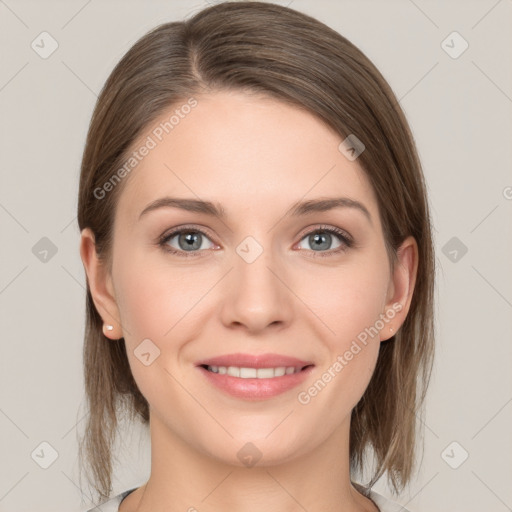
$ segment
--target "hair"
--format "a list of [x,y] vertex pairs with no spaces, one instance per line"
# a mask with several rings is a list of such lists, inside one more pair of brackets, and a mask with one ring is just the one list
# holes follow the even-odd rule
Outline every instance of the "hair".
[[[266,2],[239,1],[220,3],[201,10],[186,21],[161,24],[139,39],[120,60],[108,78],[98,98],[91,120],[82,159],[78,203],[79,229],[90,228],[94,234],[97,255],[111,271],[112,230],[116,206],[126,179],[99,201],[95,194],[125,162],[136,140],[164,111],[194,95],[222,91],[242,91],[259,94],[305,110],[316,116],[343,138],[355,134],[367,148],[357,158],[375,191],[391,266],[396,264],[396,252],[406,237],[413,236],[418,244],[419,261],[414,292],[408,314],[402,326],[389,341],[381,343],[375,370],[363,396],[351,413],[350,438],[350,466],[352,472],[364,471],[369,453],[374,464],[370,487],[385,473],[393,493],[399,493],[409,482],[415,469],[418,431],[417,413],[421,412],[432,369],[434,350],[434,254],[426,187],[413,136],[398,101],[387,82],[365,54],[340,34],[314,18],[289,8]],[[81,467],[88,463],[94,486],[100,497],[107,498],[112,491],[112,452],[121,410],[147,424],[149,420],[149,406],[133,378],[127,357],[124,339],[110,340],[103,335],[103,321],[94,304],[87,281],[84,371],[88,415],[85,433],[80,442]]]

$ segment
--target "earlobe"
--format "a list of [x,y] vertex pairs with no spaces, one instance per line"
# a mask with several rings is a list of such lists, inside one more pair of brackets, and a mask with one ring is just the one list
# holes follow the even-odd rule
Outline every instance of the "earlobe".
[[105,262],[99,258],[96,252],[95,239],[94,234],[90,228],[86,228],[81,231],[80,249],[80,253],[83,265],[87,276],[90,292],[97,310],[104,322],[103,331],[104,335],[111,339],[119,339],[122,335],[120,327],[120,316],[115,297],[113,293],[112,278],[106,267]]
[[381,341],[384,341],[392,337],[399,329],[405,320],[410,307],[415,285],[419,260],[417,243],[413,236],[409,236],[403,242],[397,252],[397,259],[395,262],[389,289],[390,291],[385,308],[384,314],[388,320],[386,327],[381,332]]

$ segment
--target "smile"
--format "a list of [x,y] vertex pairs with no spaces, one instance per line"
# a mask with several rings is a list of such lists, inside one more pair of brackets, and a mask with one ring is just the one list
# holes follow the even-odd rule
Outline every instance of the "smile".
[[230,376],[245,379],[252,378],[265,379],[269,379],[297,373],[303,369],[291,366],[287,367],[263,368],[254,368],[230,366],[228,367],[211,365],[213,366],[206,366],[206,369],[211,372],[221,374],[226,374]]
[[312,372],[315,366],[312,361],[298,359],[293,357],[276,354],[261,354],[255,355],[238,353],[220,356],[196,362],[196,367],[212,386],[223,393],[239,399],[250,400],[264,400],[280,395],[302,384]]

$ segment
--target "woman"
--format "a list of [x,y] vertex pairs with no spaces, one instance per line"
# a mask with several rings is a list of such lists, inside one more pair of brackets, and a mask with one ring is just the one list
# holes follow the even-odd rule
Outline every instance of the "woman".
[[[411,132],[393,92],[373,64],[348,40],[318,21],[294,10],[269,3],[235,2],[208,7],[185,22],[166,23],[147,34],[128,51],[107,80],[93,114],[82,163],[78,211],[81,239],[80,252],[87,276],[87,318],[84,353],[86,389],[90,414],[82,448],[100,499],[111,499],[101,509],[128,512],[251,510],[390,511],[400,507],[370,489],[384,473],[397,494],[411,479],[415,462],[416,414],[422,405],[432,365],[434,260],[425,184]],[[151,438],[151,476],[146,484],[111,498],[111,449],[119,415],[124,411],[148,424]],[[367,470],[368,454],[375,459],[370,483],[362,485],[353,480]]]

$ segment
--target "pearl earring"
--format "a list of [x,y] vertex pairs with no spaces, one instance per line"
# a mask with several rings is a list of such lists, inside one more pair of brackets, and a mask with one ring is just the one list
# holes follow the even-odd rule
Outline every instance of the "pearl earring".
[[112,331],[114,328],[113,326],[108,324],[104,324],[104,329],[108,331]]
[[393,332],[393,328],[391,326],[389,329],[391,333]]

